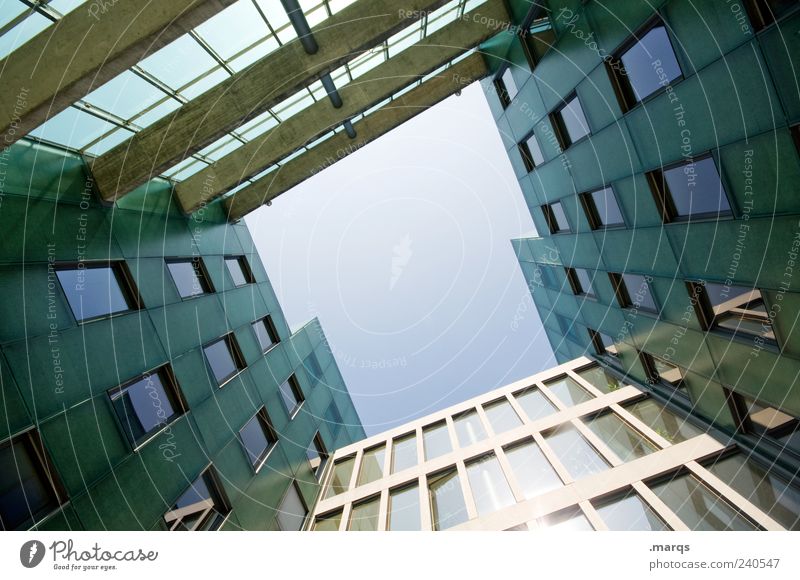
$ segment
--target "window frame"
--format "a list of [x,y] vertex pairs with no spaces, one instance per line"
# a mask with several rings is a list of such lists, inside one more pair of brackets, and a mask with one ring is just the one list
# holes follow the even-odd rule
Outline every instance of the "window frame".
[[[560,200],[543,204],[540,206],[549,231],[550,235],[565,234],[572,233],[572,228],[567,219],[566,221],[566,211],[564,211],[563,205]],[[556,204],[559,204],[564,214],[567,227],[566,229],[561,229],[558,223],[555,213],[551,207]]]
[[[621,357],[617,346],[617,342],[610,335],[594,329],[588,328],[587,329],[590,335],[590,340],[598,356],[604,357],[608,361],[616,366],[621,363]],[[613,344],[611,346],[617,350],[610,350],[605,344],[602,339],[602,334],[610,338]]]
[[[277,445],[279,438],[267,411],[266,406],[262,406],[255,414],[246,421],[238,431],[237,435],[242,449],[254,473],[258,473],[264,465]],[[250,455],[241,436],[241,431],[254,419],[258,421],[263,431],[268,444],[264,452],[259,456],[254,463]]]
[[[510,74],[511,67],[508,65],[498,72],[493,80],[493,85],[504,110],[509,107],[513,99],[510,95],[504,79],[504,77],[507,70]],[[516,94],[518,94],[518,88],[515,83]],[[512,80],[513,82],[513,75]]]
[[323,440],[319,431],[316,431],[307,449],[313,445],[318,456],[318,459],[308,459],[311,470],[318,482],[322,483],[326,476],[326,469],[331,463],[331,454],[328,452]]
[[[728,405],[736,424],[737,430],[744,434],[759,438],[759,442],[766,437],[774,445],[780,448],[782,452],[787,452],[795,457],[799,454],[795,451],[779,444],[778,438],[800,431],[800,418],[769,403],[765,403],[758,399],[735,391],[727,387],[723,387]],[[752,420],[748,412],[745,397],[749,398],[761,406],[772,408],[792,418],[792,420],[783,425],[771,428],[761,428]]]
[[[623,272],[608,272],[608,276],[614,290],[616,300],[620,308],[625,309],[634,309],[638,312],[642,312],[658,316],[660,312],[660,307],[659,302],[656,298],[651,283],[652,279],[649,275]],[[655,309],[640,304],[636,304],[624,279],[625,274],[641,276],[647,286],[648,294],[655,305]]]
[[280,387],[285,383],[289,385],[294,397],[297,401],[293,409],[289,410],[284,398],[283,393],[279,392],[279,394],[283,407],[286,411],[290,421],[294,419],[305,403],[306,399],[300,387],[299,382],[293,373],[288,379],[280,384],[278,388],[280,391]]
[[590,279],[590,291],[584,289],[577,272],[577,270],[582,270],[588,274],[588,270],[583,268],[565,267],[566,276],[574,295],[583,297],[592,300],[597,300],[597,296],[594,290],[593,284],[594,278]]
[[759,33],[775,24],[784,20],[797,12],[797,7],[789,9],[787,12],[776,17],[772,11],[769,3],[764,0],[743,0],[742,4],[748,17],[749,22],[753,28],[754,33]]
[[81,325],[100,320],[109,319],[145,309],[145,305],[126,260],[98,260],[76,261],[56,262],[53,267],[54,272],[93,269],[108,268],[112,270],[115,279],[128,306],[126,310],[80,319],[74,309],[60,280],[56,274],[56,279],[69,309],[77,325]]
[[[271,316],[272,315],[268,314],[251,323],[251,327],[256,337],[256,341],[261,349],[261,353],[265,354],[273,349],[280,343],[280,338]],[[254,326],[261,323],[263,323],[266,328],[267,333],[272,342],[272,344],[265,349],[262,345]]]
[[[282,495],[280,500],[277,505],[279,510],[288,495],[291,488],[294,487],[294,491],[297,495],[306,513],[303,522],[298,531],[305,531],[313,520],[311,516],[311,511],[308,506],[305,499],[302,494],[296,479],[292,479],[290,484]],[[275,520],[275,524],[280,531],[284,531],[281,526],[280,521],[276,516]]]
[[[205,343],[201,347],[204,359],[209,376],[213,378],[217,383],[217,387],[220,388],[227,384],[247,368],[247,364],[239,346],[234,332],[232,331]],[[237,369],[223,379],[217,379],[210,362],[206,353],[206,348],[224,340],[236,368]]]
[[[245,255],[225,255],[223,259],[229,277],[235,288],[241,288],[256,283],[256,282],[253,272]],[[228,266],[228,260],[235,260],[238,264],[246,281],[244,284],[236,284],[230,271],[230,266]]]
[[[579,198],[588,222],[592,230],[622,229],[627,227],[627,223],[618,200],[616,192],[611,184],[580,193]],[[592,194],[609,189],[622,218],[622,222],[610,224],[603,224]]]
[[[175,290],[181,301],[196,299],[216,292],[215,288],[206,268],[205,262],[202,256],[193,256],[189,257],[176,257],[164,258],[165,267]],[[168,265],[177,263],[189,263],[198,264],[192,267],[200,282],[201,287],[203,291],[199,293],[186,296],[181,295],[180,290]]]
[[[684,400],[691,401],[685,382],[686,369],[679,366],[670,361],[666,361],[659,357],[653,355],[644,351],[639,351],[639,359],[646,372],[648,383],[660,385],[680,396]],[[681,378],[677,383],[673,383],[662,377],[657,370],[656,359],[661,361],[678,369],[681,374]]]
[[[518,148],[527,172],[529,173],[546,162],[541,148],[541,144],[536,136],[535,131],[531,130],[531,132],[522,139],[518,144]],[[543,160],[541,163],[536,163],[529,145],[528,144],[531,139],[535,140],[539,149],[539,153]]]
[[[562,99],[560,104],[548,114],[552,126],[562,152],[566,151],[570,147],[587,139],[592,136],[592,130],[587,117],[584,109],[576,90],[572,92]],[[573,141],[570,136],[563,118],[563,110],[569,106],[573,101],[577,102],[583,116],[586,121],[587,131],[584,135]]]
[[[220,507],[224,509],[217,512],[220,517],[219,521],[213,523],[213,527],[201,531],[215,531],[221,529],[228,519],[233,510],[220,479],[213,464],[208,464],[181,492],[176,498],[176,501],[191,488],[195,481],[202,478],[209,489],[213,499],[219,500]],[[196,525],[190,531],[197,531],[207,519],[216,510],[206,510],[206,513]],[[169,523],[166,519],[166,515],[172,510],[172,506],[166,513],[162,514],[161,519],[166,525],[169,531],[175,531],[175,527],[182,519],[177,519],[171,528]],[[208,481],[204,478],[208,476]]]

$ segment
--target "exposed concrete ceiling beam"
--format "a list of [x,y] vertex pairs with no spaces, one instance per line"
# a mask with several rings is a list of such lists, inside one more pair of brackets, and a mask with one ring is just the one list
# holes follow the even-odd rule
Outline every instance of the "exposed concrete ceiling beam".
[[491,0],[475,11],[481,17],[457,19],[339,90],[344,105],[340,108],[334,108],[329,101],[320,101],[227,155],[212,165],[181,182],[175,188],[176,197],[185,212],[190,213],[238,185],[245,179],[257,174],[342,123],[386,99],[428,73],[438,68],[497,33],[499,24],[509,22],[504,0]]
[[126,0],[122,2],[89,2],[69,13],[0,61],[0,130],[3,146],[9,145],[90,92],[235,2],[235,0],[171,0],[164,2],[149,0]]
[[398,31],[423,17],[425,13],[444,4],[447,0],[358,0],[311,30],[320,50],[308,55],[299,40],[288,43],[133,136],[128,140],[93,161],[92,172],[99,192],[106,201],[114,200],[208,145],[241,124],[263,112],[360,53],[379,44]]
[[345,132],[341,132],[302,155],[294,159],[223,201],[227,213],[231,221],[239,220],[245,215],[388,132],[468,85],[488,75],[489,71],[482,56],[476,52],[443,72],[366,117],[356,125],[358,136],[355,140],[350,139]]

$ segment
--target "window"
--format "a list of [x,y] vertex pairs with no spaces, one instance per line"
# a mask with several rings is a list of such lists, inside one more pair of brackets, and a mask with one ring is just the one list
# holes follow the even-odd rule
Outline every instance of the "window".
[[291,376],[290,378],[279,386],[279,390],[283,404],[291,420],[294,417],[296,413],[302,405],[304,401],[304,397],[295,377]]
[[689,294],[698,298],[694,302],[697,316],[704,330],[720,330],[737,335],[760,337],[772,344],[776,344],[776,337],[768,313],[768,309],[760,289],[711,283],[703,283],[689,282],[687,286]]
[[231,510],[228,502],[212,468],[209,468],[198,477],[178,499],[171,509],[164,516],[165,523],[170,531],[191,531],[218,530]]
[[316,354],[312,352],[312,353],[307,356],[303,364],[306,370],[314,382],[323,380],[323,372],[320,365]]
[[741,394],[729,391],[730,400],[742,431],[755,435],[760,438],[765,437],[772,440],[783,449],[789,450],[796,454],[800,455],[800,420],[776,407]]
[[376,481],[384,476],[384,469],[386,453],[385,444],[383,444],[364,451],[361,462],[358,478],[357,485],[362,485]]
[[578,370],[577,374],[582,378],[604,393],[609,393],[615,391],[624,386],[616,377],[607,372],[598,365]]
[[329,458],[329,455],[319,433],[316,433],[306,451],[307,458],[312,472],[319,481],[322,477]]
[[102,264],[81,263],[80,265],[61,265],[56,267],[56,274],[76,321],[80,323],[99,318],[141,308],[141,302],[130,274],[125,263],[120,261]]
[[278,506],[277,515],[277,522],[280,530],[285,531],[298,531],[302,529],[308,514],[308,510],[297,487],[297,484],[293,481],[288,488],[286,493]]
[[416,466],[418,461],[417,456],[417,440],[415,432],[410,434],[394,439],[392,446],[392,463],[391,472],[396,473],[412,467]]
[[673,444],[682,442],[704,433],[704,432],[682,419],[651,397],[625,407],[625,409],[652,429],[662,437]]
[[203,347],[203,351],[207,362],[218,385],[222,385],[246,367],[235,338],[232,333],[222,338],[211,343]]
[[185,412],[186,407],[178,389],[174,376],[168,367],[163,367],[152,373],[146,374],[107,392],[120,425],[133,448],[140,446],[146,440]]
[[341,510],[332,514],[328,514],[316,518],[313,528],[313,531],[339,531],[342,515],[342,511]]
[[605,503],[595,508],[609,529],[613,531],[660,531],[669,529],[664,522],[648,504],[634,491],[630,491],[623,497]]
[[562,150],[566,149],[574,143],[587,136],[590,132],[589,126],[577,95],[573,93],[564,100],[566,103],[554,111],[551,115],[551,121],[556,131]]
[[277,441],[277,437],[273,429],[265,408],[262,408],[259,412],[246,423],[239,431],[239,438],[252,466],[258,471],[265,461],[270,452]]
[[580,199],[590,225],[593,230],[616,227],[624,227],[625,223],[622,213],[615,196],[613,189],[610,186],[587,193],[581,194]]
[[554,203],[542,205],[541,207],[550,232],[551,234],[562,233],[569,233],[570,231],[569,223],[566,218],[561,202],[554,202]]
[[263,353],[265,353],[278,343],[279,339],[273,323],[270,316],[267,316],[251,324]]
[[232,280],[236,287],[255,283],[255,280],[246,258],[243,256],[237,256],[233,257],[225,257],[225,263]]
[[518,484],[522,489],[526,499],[531,499],[546,492],[563,486],[563,483],[552,466],[546,458],[537,444],[531,440],[504,450]]
[[480,517],[516,503],[515,499],[498,460],[493,453],[471,461],[466,464],[467,475],[478,512]]
[[696,218],[702,219],[707,218],[719,219],[733,215],[727,196],[712,156],[705,156],[692,161],[684,162],[659,170],[649,172],[648,179],[657,205],[665,223]]
[[676,392],[687,398],[689,397],[688,391],[684,383],[683,369],[671,363],[657,357],[644,353],[640,353],[641,360],[651,383],[660,383],[672,388]]
[[210,282],[203,260],[199,257],[194,258],[169,260],[166,263],[171,276],[181,298],[188,298],[208,293],[213,292],[213,288]]
[[351,512],[348,528],[349,531],[376,531],[378,527],[379,509],[380,499],[379,496],[353,505]]
[[608,356],[612,358],[606,360],[613,362],[619,355],[615,340],[609,335],[599,331],[588,329],[591,341],[596,353],[600,356]]
[[452,449],[446,422],[442,422],[423,428],[423,438],[425,459],[430,460],[450,452]]
[[[529,28],[520,32],[528,61],[532,71],[535,66],[556,41],[556,36],[552,26],[549,14],[545,13],[544,16],[534,19]],[[547,3],[539,1],[540,6]]]
[[533,523],[528,523],[531,528],[559,532],[594,531],[593,527],[580,508],[570,508],[545,517]]
[[325,499],[331,498],[344,492],[349,489],[351,479],[355,463],[355,457],[351,457],[335,462],[333,468],[329,485],[325,495]]
[[52,465],[37,431],[31,430],[0,443],[0,530],[9,531],[27,528],[59,507],[66,499],[66,495],[57,479]]
[[580,268],[565,268],[567,277],[574,294],[584,296],[588,298],[594,298],[596,297],[592,286],[593,276],[591,276],[587,270]]
[[519,150],[528,172],[532,171],[536,167],[543,164],[545,161],[539,142],[535,134],[531,133],[524,141],[518,144]]
[[656,313],[658,312],[658,307],[655,301],[650,284],[652,277],[625,273],[626,274],[609,273],[609,277],[615,290],[617,300],[621,308],[631,308]]
[[532,421],[545,417],[556,412],[556,407],[543,395],[539,389],[533,387],[514,394],[515,398],[527,416]]
[[417,531],[421,529],[420,503],[420,498],[418,485],[413,485],[390,491],[388,508],[389,512],[387,529],[393,531]]
[[517,95],[518,90],[512,74],[511,70],[508,66],[504,71],[500,78],[495,80],[494,83],[496,91],[504,108],[508,107],[513,99]]
[[520,426],[522,422],[517,414],[507,399],[504,398],[484,405],[483,407],[493,431],[497,434],[507,431]]
[[628,111],[639,102],[656,93],[664,90],[667,85],[682,77],[682,72],[665,26],[659,19],[651,22],[622,46],[613,59],[606,61],[606,65],[616,89],[623,111]]
[[594,433],[624,462],[645,456],[657,450],[655,446],[642,435],[631,427],[612,411],[587,420],[585,425]]
[[665,481],[650,487],[659,497],[691,530],[710,531],[735,530],[739,531],[756,530],[756,526],[752,523],[733,506],[691,474],[679,474],[671,477]]
[[454,424],[460,447],[467,447],[486,438],[486,434],[478,414],[474,409],[454,417]]
[[559,378],[545,383],[545,386],[567,407],[579,404],[590,400],[594,397],[584,389],[576,382],[567,376],[563,376]]
[[460,524],[468,520],[467,513],[459,476],[455,468],[429,477],[428,486],[433,528],[437,531],[444,530]]
[[545,436],[546,440],[570,475],[576,479],[604,471],[608,469],[609,465],[602,457],[571,424],[565,424],[555,429]]
[[743,3],[745,6],[751,22],[755,30],[758,31],[779,20],[790,13],[798,4],[793,0],[745,0]]

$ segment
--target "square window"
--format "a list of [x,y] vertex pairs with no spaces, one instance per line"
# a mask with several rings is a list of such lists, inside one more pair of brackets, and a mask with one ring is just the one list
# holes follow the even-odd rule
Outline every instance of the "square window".
[[532,387],[522,391],[514,393],[514,397],[530,420],[533,421],[550,415],[558,411],[556,408],[542,393],[537,387]]
[[648,180],[658,208],[665,223],[693,219],[719,219],[733,216],[727,195],[714,161],[710,155],[647,173]]
[[350,520],[348,524],[348,531],[377,531],[378,527],[379,515],[380,497],[378,496],[354,504],[351,511]]
[[288,488],[277,509],[277,520],[280,530],[285,531],[301,531],[308,515],[308,510],[303,500],[296,483],[293,481]]
[[617,300],[621,308],[628,308],[656,313],[658,312],[658,308],[654,298],[650,284],[652,277],[625,273],[626,274],[609,273],[609,277],[615,290]]
[[66,501],[66,495],[58,479],[54,468],[44,447],[39,434],[36,430],[30,430],[0,444],[0,529],[7,531],[26,529],[56,509]]
[[578,141],[590,134],[590,129],[579,100],[578,95],[574,93],[563,100],[566,103],[550,114],[553,126],[556,127],[556,132],[559,139],[562,150],[566,149]]
[[690,296],[697,297],[694,302],[695,310],[702,327],[706,330],[719,330],[735,335],[754,337],[760,337],[770,344],[777,345],[775,333],[768,312],[764,297],[759,289],[753,288],[704,282],[689,282],[687,286]]
[[579,376],[602,392],[606,394],[617,390],[625,386],[618,378],[607,372],[604,368],[599,365],[594,365],[582,368],[576,372]]
[[196,257],[185,259],[175,259],[167,260],[167,267],[178,291],[181,298],[188,298],[212,292],[214,291],[209,278],[202,258]]
[[328,462],[329,456],[321,437],[319,433],[317,432],[306,450],[306,454],[312,471],[317,479],[321,481],[325,471],[325,468]]
[[546,382],[545,385],[565,406],[570,407],[590,400],[594,398],[589,392],[568,376],[562,376],[550,381]]
[[146,374],[107,392],[120,425],[133,448],[137,448],[153,435],[158,432],[185,412],[186,408],[171,369],[167,367],[162,367],[154,372]]
[[304,402],[304,397],[295,376],[291,376],[288,380],[281,384],[279,388],[281,399],[288,414],[291,420],[297,412]]
[[532,439],[520,444],[516,444],[504,450],[514,475],[522,490],[527,500],[564,485],[560,478],[537,444]]
[[452,448],[450,440],[448,427],[445,421],[440,422],[423,428],[423,442],[425,459],[430,460],[450,452]]
[[243,369],[245,368],[245,364],[234,335],[231,333],[203,347],[204,354],[209,367],[218,385],[221,386]]
[[622,111],[628,111],[641,101],[654,94],[664,90],[667,85],[682,77],[682,72],[665,26],[659,18],[646,25],[645,29],[636,34],[622,46],[614,58],[606,61],[606,65],[618,94]]
[[259,344],[263,353],[265,353],[280,341],[270,316],[267,316],[251,324],[256,336]]
[[239,437],[245,452],[253,468],[257,471],[261,468],[278,439],[265,408],[262,407],[239,431]]
[[518,144],[519,149],[527,170],[528,172],[532,171],[536,167],[543,164],[545,161],[539,142],[535,134],[531,133],[531,135]]
[[596,298],[592,285],[593,277],[587,270],[580,268],[565,268],[568,280],[575,295],[584,296],[588,298]]
[[214,469],[210,467],[199,476],[177,500],[171,509],[164,516],[165,523],[170,531],[189,531],[218,530],[224,522],[231,509],[223,490],[219,484]]
[[313,527],[313,531],[339,531],[340,526],[343,513],[341,509],[331,514],[326,514],[316,518]]
[[569,222],[567,220],[561,202],[554,202],[554,203],[542,205],[541,207],[546,221],[551,234],[562,233],[566,233],[570,232]]
[[57,265],[54,270],[75,318],[79,323],[141,308],[141,302],[132,279],[123,261],[106,263],[82,263],[78,265]]
[[607,412],[586,420],[587,427],[599,437],[618,457],[621,461],[626,462],[645,456],[657,450],[653,444],[637,431],[613,412]]
[[623,216],[616,199],[613,189],[610,186],[590,192],[582,194],[580,198],[590,226],[594,230],[615,227],[624,227],[625,225]]
[[235,286],[241,286],[255,283],[255,280],[246,258],[243,256],[237,256],[233,257],[226,257],[225,262],[226,266]]

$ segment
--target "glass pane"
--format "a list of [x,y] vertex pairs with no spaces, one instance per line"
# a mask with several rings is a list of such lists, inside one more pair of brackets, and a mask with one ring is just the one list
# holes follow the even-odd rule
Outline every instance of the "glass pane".
[[618,205],[612,189],[609,187],[590,193],[598,218],[602,226],[624,225],[624,220],[620,209]]
[[63,111],[50,118],[46,122],[30,133],[31,136],[46,140],[67,147],[81,149],[95,140],[106,134],[118,126],[73,107],[69,107]]
[[460,446],[465,447],[478,442],[485,438],[486,434],[477,412],[473,410],[467,413],[462,414],[454,418],[454,423]]
[[600,365],[578,371],[578,375],[604,393],[609,393],[615,391],[624,386],[617,378],[606,372]]
[[235,286],[240,286],[248,284],[249,281],[246,276],[240,260],[244,258],[226,258],[225,263],[233,281]]
[[355,458],[349,458],[342,461],[335,462],[330,482],[326,492],[325,499],[333,497],[348,490],[355,463]]
[[560,114],[565,131],[566,130],[570,143],[574,143],[589,133],[588,123],[585,117],[580,103],[576,95],[560,110]]
[[558,399],[568,407],[588,401],[593,398],[587,391],[570,378],[565,376],[555,381],[546,383],[545,384]]
[[295,484],[290,485],[286,494],[278,507],[277,519],[281,530],[286,531],[299,531],[302,527],[307,515],[307,511],[297,490]]
[[800,530],[800,490],[787,484],[784,480],[775,474],[768,471],[758,463],[748,459],[742,454],[737,454],[719,460],[707,469],[787,529],[792,530]]
[[498,434],[522,425],[522,422],[510,403],[505,399],[497,401],[483,406],[490,424],[494,432]]
[[222,522],[223,515],[221,511],[223,506],[219,500],[212,480],[208,474],[204,473],[193,482],[190,486],[178,499],[170,511],[165,514],[164,518],[169,529],[177,531],[207,530],[216,528]]
[[652,487],[653,490],[666,505],[672,509],[685,524],[692,530],[710,531],[733,530],[753,530],[757,528],[735,508],[693,476],[687,474],[674,478]]
[[370,501],[354,505],[351,512],[350,520],[348,529],[351,531],[376,531],[378,528],[379,504],[379,497]]
[[488,455],[476,461],[467,464],[467,473],[473,496],[480,516],[493,512],[516,503],[515,499],[497,458],[493,455]]
[[237,372],[238,368],[231,353],[227,340],[223,339],[204,347],[204,352],[213,374],[218,383],[223,382]]
[[679,443],[704,433],[702,430],[687,422],[668,410],[654,399],[645,399],[625,408],[629,412],[671,443]]
[[185,34],[139,63],[140,67],[173,90],[177,90],[198,77],[214,68],[217,64],[208,52],[193,38],[189,34]]
[[566,425],[558,428],[546,436],[546,440],[568,472],[576,479],[607,470],[610,466],[600,455],[583,437],[572,425]]
[[145,377],[117,392],[111,394],[111,400],[121,424],[133,443],[137,443],[147,434],[158,429],[172,419],[176,414],[160,377],[156,374]]
[[366,450],[363,455],[360,468],[357,485],[363,485],[377,480],[383,477],[384,473],[385,457],[385,444],[381,446]]
[[652,311],[657,311],[657,307],[653,298],[651,290],[647,280],[644,276],[633,274],[623,274],[622,277],[625,288],[632,306]]
[[565,532],[588,531],[594,531],[593,527],[589,521],[583,513],[579,511],[577,513],[569,510],[568,514],[558,514],[541,519],[535,523],[535,527],[539,529],[545,529],[548,531]]
[[240,438],[251,462],[251,464],[255,466],[259,464],[270,446],[270,442],[259,417],[255,415],[240,431]]
[[108,267],[84,267],[82,268],[57,270],[57,276],[75,317],[78,322],[84,320],[125,311],[131,309],[114,268]]
[[304,361],[303,365],[306,370],[312,379],[313,380],[319,381],[323,379],[323,372],[321,368],[316,354],[312,352]]
[[[664,26],[660,25],[651,29],[620,57],[624,67],[625,75],[635,95],[637,100],[641,100],[662,88],[663,84],[678,78],[682,74],[668,36]],[[660,60],[660,67],[656,67],[653,63]]]
[[84,100],[95,107],[127,120],[165,98],[167,94],[131,71],[126,71],[87,95]]
[[466,508],[462,492],[460,480],[456,470],[430,478],[429,483],[429,493],[434,531],[444,530],[462,523],[468,520]]
[[263,319],[256,322],[252,325],[262,351],[265,351],[275,344],[266,319]]
[[691,164],[683,165],[665,170],[663,174],[678,216],[686,216],[700,214],[714,214],[730,212],[730,208],[724,188],[712,157],[707,157],[695,161]]
[[201,262],[198,260],[185,260],[187,261],[169,262],[167,264],[168,269],[181,297],[184,298],[202,294],[206,292],[206,286],[203,282],[203,276],[201,268]]
[[31,517],[35,518],[56,507],[56,499],[51,487],[43,475],[41,466],[34,450],[25,435],[18,439],[0,446],[0,529],[13,530],[28,522]]
[[518,93],[518,89],[512,73],[510,67],[504,71],[501,77],[502,82],[506,91],[509,100],[513,100]]
[[550,204],[550,208],[552,215],[555,220],[555,225],[557,226],[556,231],[564,231],[566,232],[570,230],[569,225],[562,205],[559,201],[554,203]]
[[557,412],[556,408],[537,388],[532,388],[514,395],[517,401],[523,409],[531,421],[544,417]]
[[538,139],[535,135],[531,135],[527,140],[526,143],[531,156],[531,159],[536,166],[543,164],[545,160],[540,147]]
[[563,483],[552,466],[546,458],[537,444],[533,441],[508,449],[505,452],[517,481],[525,495],[526,499],[530,499],[553,489],[563,486]]
[[582,293],[588,296],[594,296],[594,293],[592,283],[592,277],[587,270],[579,268],[575,268],[574,270],[581,289]]
[[298,407],[301,401],[294,388],[291,380],[288,380],[280,385],[279,389],[283,403],[289,415],[292,415]]
[[314,524],[313,531],[338,531],[340,526],[342,516],[342,512],[335,513],[336,514],[317,519]]
[[416,531],[421,529],[420,501],[419,490],[417,485],[412,486],[390,492],[389,505],[389,514],[388,529],[394,531]]
[[415,433],[401,438],[395,439],[393,443],[392,473],[399,472],[417,465],[417,443]]
[[265,38],[271,34],[264,21],[251,1],[239,1],[197,27],[196,31],[222,59],[227,60],[245,48],[261,39]]
[[669,529],[663,521],[650,506],[645,503],[637,493],[631,492],[627,496],[597,508],[599,514],[611,531],[660,531]]
[[427,427],[423,431],[424,452],[426,460],[429,460],[450,452],[452,449],[446,422]]
[[587,426],[624,462],[645,456],[657,450],[655,446],[612,412],[594,418],[586,421]]

